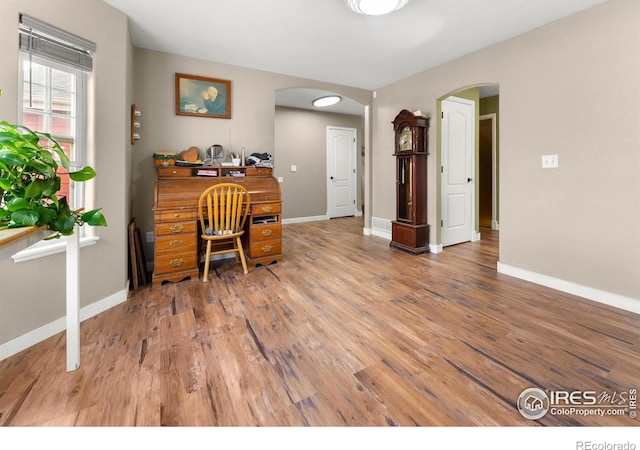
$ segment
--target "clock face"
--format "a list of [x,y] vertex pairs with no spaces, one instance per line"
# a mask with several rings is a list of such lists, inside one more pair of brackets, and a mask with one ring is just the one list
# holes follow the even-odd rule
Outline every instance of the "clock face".
[[399,142],[399,150],[404,151],[411,150],[412,146],[412,135],[411,130],[407,125],[400,131]]

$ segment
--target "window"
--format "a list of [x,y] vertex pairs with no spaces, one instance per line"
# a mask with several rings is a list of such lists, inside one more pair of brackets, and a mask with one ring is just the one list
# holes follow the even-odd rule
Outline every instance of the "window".
[[[72,169],[82,167],[84,160],[84,120],[84,72],[79,70],[21,52],[21,67],[20,74],[21,88],[19,115],[22,124],[33,130],[49,133],[60,145],[70,160]],[[59,168],[59,174],[62,182],[58,197],[66,196],[72,208],[82,206],[82,183],[71,183],[65,169]]]
[[[18,122],[33,130],[49,133],[60,145],[69,158],[71,170],[76,170],[82,167],[85,161],[86,147],[86,139],[87,72],[92,70],[92,54],[95,49],[94,44],[29,16],[21,15],[19,29],[20,41]],[[64,251],[66,242],[62,238],[50,241],[43,241],[13,256],[14,262],[24,261]],[[84,207],[84,184],[71,181],[65,170],[61,167],[58,173],[61,178],[61,187],[58,197],[66,196],[70,206],[74,208]],[[86,227],[80,233],[81,245],[92,243],[98,239],[88,234],[93,232],[91,227]]]

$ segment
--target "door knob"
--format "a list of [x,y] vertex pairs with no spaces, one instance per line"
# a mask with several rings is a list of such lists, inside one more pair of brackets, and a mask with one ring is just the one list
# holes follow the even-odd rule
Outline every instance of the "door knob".
[[472,178],[467,178],[467,182],[471,182],[472,180]]
[[335,178],[332,176],[329,178],[332,180]]

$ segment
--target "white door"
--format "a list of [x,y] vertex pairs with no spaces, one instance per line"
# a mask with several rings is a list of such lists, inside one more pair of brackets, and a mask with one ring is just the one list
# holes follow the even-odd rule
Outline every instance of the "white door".
[[355,169],[356,129],[335,127],[327,127],[327,210],[330,218],[350,216],[355,215],[355,182],[356,176]]
[[441,191],[442,245],[446,246],[469,241],[473,238],[474,181],[474,131],[475,105],[474,101],[455,97],[449,97],[441,102],[442,117],[441,124]]

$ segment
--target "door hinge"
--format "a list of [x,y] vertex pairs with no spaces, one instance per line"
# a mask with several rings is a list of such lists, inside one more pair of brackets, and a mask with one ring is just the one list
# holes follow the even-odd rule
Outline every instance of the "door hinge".
[[441,112],[441,118],[444,118],[444,112]]
[[441,227],[445,226],[444,225],[443,220],[441,220]]
[[445,167],[441,166],[441,173],[444,173],[444,168]]

